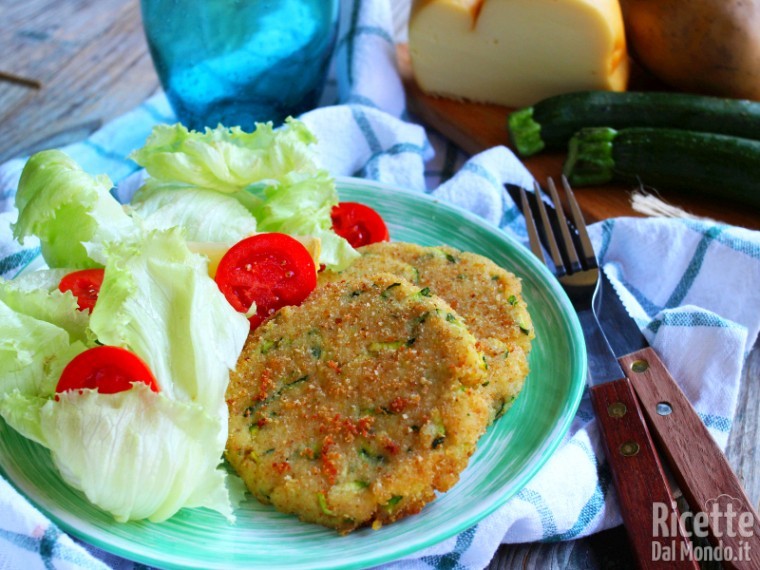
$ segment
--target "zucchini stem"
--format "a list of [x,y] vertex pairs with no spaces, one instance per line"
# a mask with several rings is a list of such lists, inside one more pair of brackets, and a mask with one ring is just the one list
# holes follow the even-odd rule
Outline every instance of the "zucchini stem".
[[541,125],[533,117],[533,107],[526,107],[511,113],[508,119],[508,129],[513,145],[521,156],[529,156],[537,153],[544,149],[545,144],[541,136]]
[[613,178],[615,164],[613,156],[613,146],[617,131],[607,127],[582,128],[571,138],[568,148],[568,155],[563,168],[563,173],[573,185],[581,186],[598,185],[610,182]]

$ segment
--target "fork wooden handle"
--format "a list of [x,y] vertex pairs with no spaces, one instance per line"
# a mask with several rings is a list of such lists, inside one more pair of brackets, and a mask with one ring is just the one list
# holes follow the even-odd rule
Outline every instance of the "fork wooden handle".
[[[644,569],[698,569],[699,565],[691,558],[681,556],[681,552],[688,552],[690,543],[686,535],[672,494],[658,457],[638,401],[631,384],[627,377],[591,387],[591,395],[605,450],[618,496],[620,508],[627,532],[640,567]],[[666,532],[658,532],[654,527],[655,517],[663,517],[668,523]],[[667,556],[672,550],[676,556]],[[671,528],[670,521],[676,521]]]
[[760,519],[727,460],[700,418],[653,349],[647,348],[619,358],[619,362],[628,376],[642,405],[645,416],[693,512],[703,512],[702,519],[709,528],[709,537],[714,546],[734,555],[722,562],[726,567],[746,569],[760,569]]

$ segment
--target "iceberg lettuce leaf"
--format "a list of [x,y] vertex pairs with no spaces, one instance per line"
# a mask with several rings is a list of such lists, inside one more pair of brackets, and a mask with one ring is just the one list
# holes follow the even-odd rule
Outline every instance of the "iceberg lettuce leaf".
[[42,254],[49,267],[87,268],[102,265],[105,261],[101,253],[102,244],[116,240],[133,231],[135,225],[118,202],[109,192],[112,186],[110,179],[103,175],[94,177],[83,171],[79,165],[59,150],[47,150],[35,154],[27,162],[22,172],[16,197],[16,205],[19,211],[17,222],[13,226],[14,237],[22,243],[25,237],[35,236],[39,237]]
[[62,292],[58,290],[58,285],[63,277],[71,271],[67,269],[43,269],[25,273],[10,281],[0,279],[0,300],[15,312],[52,324],[65,330],[72,341],[78,340],[90,344],[93,339],[88,330],[89,322],[89,312],[77,310],[77,300],[71,292]]
[[118,522],[148,518],[155,523],[165,520],[184,507],[205,507],[216,510],[232,520],[232,508],[226,486],[226,473],[220,466],[226,438],[226,420],[221,422],[197,404],[175,401],[162,394],[153,392],[144,384],[136,382],[130,390],[114,394],[101,394],[93,390],[72,391],[61,394],[58,401],[49,400],[41,410],[41,428],[50,449],[53,460],[65,480],[71,485],[83,491],[91,502],[112,514]]
[[165,182],[177,182],[225,193],[233,193],[243,190],[252,183],[265,180],[280,181],[295,174],[313,173],[319,170],[311,145],[316,140],[304,124],[296,120],[289,119],[282,128],[275,130],[270,123],[258,123],[253,133],[246,132],[238,127],[207,129],[203,133],[189,130],[181,124],[156,126],[143,147],[133,152],[130,157],[147,171],[152,178]]
[[[24,436],[44,444],[39,427],[39,409],[46,400],[54,395],[58,380],[63,369],[72,358],[88,347],[82,340],[73,339],[65,329],[48,322],[18,311],[0,298],[0,415],[15,429]],[[29,313],[44,313],[39,306],[30,305]],[[5,293],[7,282],[0,285],[0,294]]]
[[153,372],[162,391],[172,399],[196,402],[209,411],[216,411],[223,402],[230,371],[235,366],[249,331],[249,324],[246,318],[232,308],[209,275],[206,258],[190,251],[179,230],[151,231],[140,239],[110,245],[108,252],[108,263],[97,303],[90,318],[90,329],[103,344],[127,347],[143,359]]
[[168,229],[174,227],[182,227],[185,238],[189,241],[199,242],[234,243],[256,232],[256,220],[246,207],[232,196],[211,190],[172,183],[165,183],[149,181],[134,197],[131,203],[134,213],[141,218],[146,229]]
[[[55,465],[69,484],[83,491],[89,500],[121,521],[146,518],[160,522],[185,507],[207,507],[233,518],[226,472],[219,467],[227,438],[228,409],[224,398],[230,371],[235,365],[249,331],[249,322],[229,305],[208,273],[206,259],[189,251],[179,229],[154,231],[109,244],[103,285],[92,315],[77,310],[73,294],[59,292],[56,285],[67,270],[36,271],[13,281],[0,281],[0,415],[19,433],[49,448]],[[126,347],[140,356],[152,369],[162,391],[155,393],[139,382],[128,391],[107,395],[90,390],[54,393],[63,368],[79,353],[94,345],[96,338],[99,343]]]
[[24,394],[18,388],[8,392],[0,392],[0,414],[8,425],[28,439],[47,447],[48,445],[41,426],[41,409],[50,399]]
[[[322,244],[320,262],[331,269],[340,270],[350,264],[359,254],[332,230],[331,210],[339,201],[333,178],[320,166],[312,149],[315,138],[301,121],[290,119],[280,129],[273,129],[271,124],[258,124],[254,133],[247,133],[237,128],[206,129],[204,133],[189,131],[181,125],[157,126],[144,147],[134,152],[132,158],[145,167],[151,178],[135,197],[138,211],[145,209],[139,204],[149,201],[167,203],[171,198],[157,196],[163,192],[173,191],[172,196],[177,197],[180,192],[194,193],[193,188],[207,189],[233,197],[255,217],[258,232],[277,232],[321,238]],[[185,220],[175,219],[184,224],[200,222],[194,213]],[[191,237],[195,241],[223,241]],[[209,206],[213,199],[204,194]],[[234,213],[233,224],[240,218]]]

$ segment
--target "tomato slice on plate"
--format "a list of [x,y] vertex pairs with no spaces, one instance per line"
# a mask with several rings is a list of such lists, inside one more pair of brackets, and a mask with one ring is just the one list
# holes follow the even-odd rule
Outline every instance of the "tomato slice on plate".
[[255,302],[257,312],[249,318],[252,330],[278,309],[284,306],[300,304],[316,286],[316,269],[314,261],[306,248],[299,242],[290,236],[280,233],[262,233],[242,240],[230,248],[220,260],[215,277],[218,286],[229,302],[237,311],[247,313]]
[[60,393],[71,390],[94,389],[103,394],[111,394],[129,390],[133,382],[142,382],[147,384],[154,393],[159,391],[157,383],[149,367],[134,353],[124,348],[113,346],[98,346],[89,349],[76,356],[64,369],[56,387],[56,392]]
[[97,300],[104,276],[104,270],[95,268],[76,271],[63,276],[57,288],[62,292],[71,291],[77,299],[78,309],[81,311],[87,310],[92,311]]
[[385,223],[377,211],[363,204],[352,202],[342,202],[332,208],[331,216],[334,231],[349,242],[355,248],[378,242],[390,240],[389,232]]

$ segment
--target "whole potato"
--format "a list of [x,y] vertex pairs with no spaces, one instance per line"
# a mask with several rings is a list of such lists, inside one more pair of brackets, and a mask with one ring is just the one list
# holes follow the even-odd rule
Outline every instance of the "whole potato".
[[620,0],[629,46],[636,60],[660,80],[676,89],[710,95],[760,100],[760,0]]

